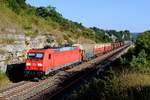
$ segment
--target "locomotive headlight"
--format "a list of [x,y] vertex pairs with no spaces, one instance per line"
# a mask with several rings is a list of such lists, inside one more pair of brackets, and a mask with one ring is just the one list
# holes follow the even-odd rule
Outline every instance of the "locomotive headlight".
[[31,66],[31,63],[26,63],[26,66]]
[[40,63],[38,63],[38,67],[42,67],[43,65]]

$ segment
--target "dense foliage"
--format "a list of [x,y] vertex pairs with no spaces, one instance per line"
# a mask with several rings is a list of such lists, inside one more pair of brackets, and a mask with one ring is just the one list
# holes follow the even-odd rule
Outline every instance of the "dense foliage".
[[46,21],[49,17],[50,18],[54,21],[60,23],[64,22],[63,21],[63,19],[62,15],[57,12],[55,7],[48,6],[47,8],[43,7],[40,7],[36,9],[36,16],[40,16],[46,19]]
[[[72,98],[71,100],[106,100],[149,100],[150,96],[149,91],[150,93],[150,88],[149,86],[145,86],[141,83],[140,85],[142,86],[138,86],[139,82],[137,82],[137,80],[147,84],[147,82],[144,82],[140,79],[144,79],[148,80],[150,78],[148,78],[149,76],[147,74],[146,78],[143,78],[144,75],[142,74],[136,74],[134,75],[138,75],[141,77],[134,76],[133,72],[130,74],[125,74],[123,73],[119,74],[114,71],[110,69],[108,69],[100,73],[95,77],[97,78],[92,79],[89,83],[83,86],[80,87],[82,88],[78,91],[76,91],[72,94],[71,98]],[[136,81],[134,80],[130,80],[130,76],[131,78],[136,78]],[[135,84],[137,85],[134,85]]]
[[21,8],[25,8],[26,6],[25,0],[6,0],[8,4],[9,7],[18,14],[20,13],[21,9]]
[[81,87],[80,91],[78,91],[74,92],[73,97],[76,100],[76,99],[81,100],[85,99],[88,100],[132,100],[149,100],[150,96],[149,91],[150,93],[150,79],[149,75],[150,71],[150,40],[150,31],[146,31],[146,32],[141,33],[138,37],[135,44],[135,49],[134,47],[129,50],[129,52],[116,61],[111,65],[113,70],[106,70],[98,74],[92,81],[85,85]]
[[143,50],[150,56],[150,31],[147,31],[143,33],[137,38],[136,45],[136,49],[137,53],[138,53]]
[[[125,55],[126,56],[121,59],[122,60],[124,60],[120,62],[124,63],[125,61],[127,66],[128,64],[129,68],[137,70],[150,69],[150,56],[149,58],[150,54],[150,40],[149,42],[150,38],[150,31],[146,31],[146,32],[141,33],[138,37],[135,43],[135,48],[132,48],[129,52],[129,53]],[[129,56],[130,54],[130,58]]]
[[[9,8],[17,14],[23,16],[35,16],[45,20],[53,29],[56,29],[62,32],[63,34],[64,32],[67,33],[64,37],[68,40],[69,40],[70,36],[74,38],[76,38],[83,37],[91,40],[96,42],[97,43],[104,42],[117,41],[121,41],[130,39],[130,32],[126,30],[124,31],[120,31],[118,32],[114,30],[106,30],[100,29],[96,27],[89,28],[85,27],[80,23],[69,20],[65,18],[58,12],[57,12],[56,8],[51,6],[45,7],[32,7],[32,6],[28,4],[27,6],[26,1],[27,0],[4,0]],[[28,24],[25,24],[24,28],[27,29],[32,29],[32,25]],[[35,21],[33,20],[37,25],[38,23],[38,21],[36,20]],[[36,33],[35,32],[31,32],[34,33]],[[115,36],[117,38],[114,38]],[[33,18],[35,19],[37,18]],[[37,32],[39,31],[35,31]],[[114,37],[112,37],[113,35]]]
[[127,40],[131,39],[130,32],[128,30],[122,31],[117,32],[116,30],[107,30],[109,31],[105,31],[110,35],[112,35],[112,34],[116,36],[117,38],[118,36],[117,40],[118,39],[117,41]]
[[132,65],[130,66],[134,66],[139,68],[138,69],[146,68],[150,68],[150,40],[149,42],[150,38],[150,31],[147,31],[139,35],[139,38],[138,36],[137,40],[135,44],[135,48],[133,56],[133,58],[130,64]]

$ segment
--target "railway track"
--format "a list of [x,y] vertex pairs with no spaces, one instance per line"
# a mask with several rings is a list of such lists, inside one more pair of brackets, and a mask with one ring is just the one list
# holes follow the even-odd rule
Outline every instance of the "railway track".
[[98,71],[99,69],[99,71],[101,70],[112,62],[119,57],[120,57],[119,55],[118,57],[118,52],[121,56],[122,53],[120,53],[120,52],[128,47],[129,46],[127,46],[123,48],[114,53],[114,55],[110,55],[109,59],[105,60],[104,59],[102,60],[106,63],[101,64],[97,63],[92,63],[92,67],[93,65],[95,66],[91,68],[91,67],[84,70],[75,74],[61,83],[59,85],[58,89],[57,89],[52,92],[51,91],[50,87],[47,88],[35,95],[31,97],[30,96],[30,100],[32,97],[32,99],[47,100],[53,100],[58,99],[61,94],[63,94],[64,90],[65,91],[77,83],[81,80],[85,80],[83,79],[87,77],[91,74]]
[[23,85],[27,83],[27,81],[23,81],[21,82],[15,83],[4,88],[0,89],[0,93],[2,93],[9,90],[19,86]]
[[28,86],[29,88],[32,83],[33,85],[33,82],[28,82],[25,81],[18,83],[7,88],[0,91],[0,99],[3,100],[7,98],[8,97],[10,97],[16,93],[21,92],[28,88]]
[[100,62],[104,60],[109,57],[110,57],[114,54],[128,47],[126,46],[123,47],[106,54],[91,61],[83,63],[83,64],[76,66],[68,70],[64,71],[62,71],[53,76],[50,76],[48,79],[39,81],[40,82],[28,82],[30,81],[19,83],[11,87],[5,88],[7,89],[0,90],[0,99],[4,100],[7,99],[15,100],[32,99],[37,99],[42,98],[47,99],[51,99],[57,96],[65,90],[70,87],[77,82],[98,69],[98,67],[92,67],[94,66],[98,66]]

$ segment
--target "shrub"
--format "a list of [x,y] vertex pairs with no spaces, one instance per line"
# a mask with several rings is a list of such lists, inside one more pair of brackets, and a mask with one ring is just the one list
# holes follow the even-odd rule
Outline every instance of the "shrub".
[[20,13],[20,7],[16,0],[8,0],[9,7],[15,12],[18,14]]
[[4,39],[0,39],[0,44],[14,44],[15,43],[15,39],[12,39],[6,38]]
[[147,31],[139,35],[139,38],[138,36],[135,46],[136,44],[136,49],[137,55],[141,50],[145,50],[145,51],[149,56],[150,54],[150,31]]
[[2,80],[6,77],[6,73],[5,75],[1,70],[0,73],[0,80]]
[[146,55],[145,50],[142,50],[137,57],[133,55],[133,59],[132,60],[130,63],[130,64],[133,69],[138,69],[139,70],[143,68],[147,65],[148,65],[147,54]]
[[96,77],[98,78],[95,78],[90,82],[84,86],[82,86],[79,92],[74,92],[73,96],[74,100],[84,100],[82,99],[91,100],[99,100],[101,99],[106,100],[110,100],[112,96],[116,96],[113,94],[112,94],[114,90],[113,89],[113,83],[112,79],[114,78],[114,72],[112,70],[108,70],[108,71],[100,73],[101,74]]
[[0,88],[3,87],[9,83],[10,83],[10,82],[7,76],[4,72],[0,71]]
[[32,27],[30,24],[24,24],[24,28],[25,30],[29,30],[33,28]]
[[25,31],[25,36],[33,36],[35,33],[31,31],[27,31],[26,33]]

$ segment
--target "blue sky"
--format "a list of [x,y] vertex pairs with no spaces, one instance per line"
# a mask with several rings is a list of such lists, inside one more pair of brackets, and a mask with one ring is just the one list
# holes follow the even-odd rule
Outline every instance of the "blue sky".
[[141,32],[150,29],[150,8],[149,3],[150,5],[150,0],[27,0],[27,4],[28,3],[33,6],[39,7],[40,6],[46,6],[50,5],[56,7],[57,9],[64,17],[74,21],[80,22],[84,25],[88,27],[96,26],[97,27],[104,29],[110,29],[123,30],[127,29],[131,31],[132,32]]

